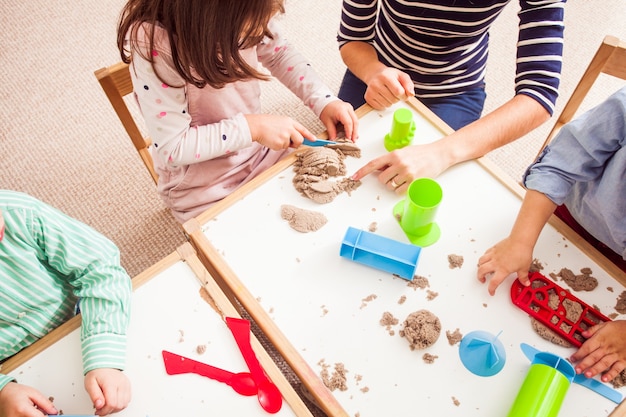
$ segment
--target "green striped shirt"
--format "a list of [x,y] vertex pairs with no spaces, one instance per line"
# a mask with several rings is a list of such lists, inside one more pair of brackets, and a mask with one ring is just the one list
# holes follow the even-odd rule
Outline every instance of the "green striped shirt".
[[[81,338],[84,373],[99,368],[124,369],[126,353],[126,332],[130,318],[131,280],[120,264],[119,250],[112,242],[90,227],[64,214],[58,210],[28,195],[14,191],[0,190],[0,208],[5,224],[5,233],[0,245],[0,361],[14,354],[37,340],[73,316],[78,303],[82,317]],[[14,378],[0,374],[0,389]]]

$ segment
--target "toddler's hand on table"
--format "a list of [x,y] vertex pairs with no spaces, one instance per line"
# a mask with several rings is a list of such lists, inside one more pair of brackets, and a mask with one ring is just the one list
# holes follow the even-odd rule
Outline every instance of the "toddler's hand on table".
[[302,144],[304,137],[314,140],[314,135],[300,123],[286,116],[263,114],[251,114],[245,115],[251,132],[252,140],[257,142],[262,145],[273,150],[283,150],[292,147],[297,147]]
[[85,388],[93,403],[97,415],[102,416],[121,411],[129,404],[131,396],[131,389],[130,382],[124,373],[120,370],[107,368],[102,368],[90,371],[86,374],[84,382]]
[[335,100],[325,106],[320,115],[320,119],[327,129],[328,135],[331,140],[335,140],[337,136],[337,125],[342,124],[346,139],[355,142],[358,137],[358,128],[359,120],[352,106],[348,103],[341,100]]
[[574,366],[577,373],[584,373],[586,377],[590,378],[602,373],[601,381],[608,382],[614,379],[622,370],[626,369],[626,320],[617,320],[615,321],[605,322],[594,326],[582,333],[587,339],[579,349],[569,359],[574,363],[580,362]]
[[13,382],[9,382],[0,392],[0,416],[5,417],[41,417],[50,414],[56,415],[58,412],[51,401],[39,391],[31,387]]
[[520,244],[513,239],[508,237],[488,250],[479,258],[477,276],[478,280],[483,283],[489,278],[488,290],[490,295],[494,295],[498,286],[510,275],[514,273],[523,285],[529,285],[528,275],[530,266],[532,262],[532,248],[528,248],[524,245]]

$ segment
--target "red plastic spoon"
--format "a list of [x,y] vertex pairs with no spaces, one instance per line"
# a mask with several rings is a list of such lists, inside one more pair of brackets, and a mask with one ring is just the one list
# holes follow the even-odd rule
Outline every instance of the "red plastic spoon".
[[238,373],[234,373],[203,363],[163,350],[162,353],[166,371],[170,375],[189,373],[193,373],[210,378],[217,381],[225,383],[230,386],[238,393],[245,396],[257,395],[257,386],[251,374],[247,372]]
[[250,343],[250,322],[244,319],[229,317],[225,317],[226,323],[234,337],[236,342],[258,388],[258,396],[259,402],[262,408],[269,413],[276,413],[282,408],[282,396],[278,388],[269,380],[259,362],[254,352]]

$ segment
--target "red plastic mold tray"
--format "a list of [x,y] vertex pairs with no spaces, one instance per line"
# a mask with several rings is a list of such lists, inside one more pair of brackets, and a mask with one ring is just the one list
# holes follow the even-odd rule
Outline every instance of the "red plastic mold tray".
[[565,290],[550,279],[537,272],[533,272],[529,274],[531,285],[524,287],[518,279],[514,281],[511,288],[511,299],[514,304],[565,339],[575,346],[580,347],[585,340],[581,333],[596,324],[610,320],[610,319],[572,294],[569,290]]

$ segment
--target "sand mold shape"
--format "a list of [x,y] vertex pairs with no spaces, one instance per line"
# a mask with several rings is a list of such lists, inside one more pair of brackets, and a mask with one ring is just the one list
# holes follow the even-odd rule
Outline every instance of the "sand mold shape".
[[312,147],[298,154],[294,167],[296,174],[293,179],[294,188],[302,195],[318,203],[323,204],[331,202],[340,194],[344,192],[350,193],[361,185],[361,181],[356,181],[349,178],[343,178],[337,181],[332,179],[346,174],[344,159],[348,156],[360,157],[361,153],[360,149],[351,142],[338,142],[337,145],[330,145],[322,147]]

